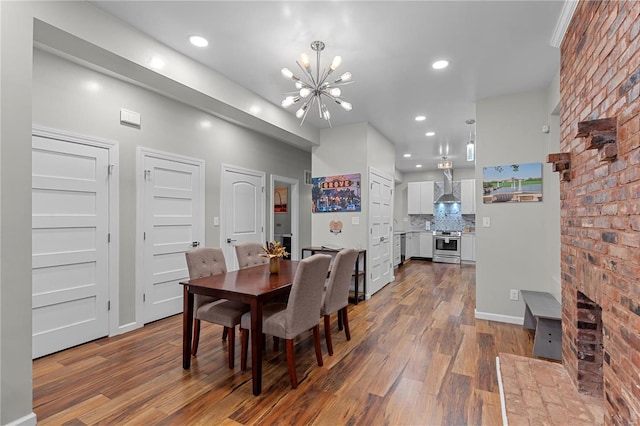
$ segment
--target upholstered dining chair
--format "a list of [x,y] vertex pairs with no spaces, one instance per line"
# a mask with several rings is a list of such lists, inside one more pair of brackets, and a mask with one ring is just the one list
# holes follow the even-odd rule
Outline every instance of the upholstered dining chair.
[[330,315],[337,312],[341,316],[347,341],[351,339],[347,312],[349,287],[354,269],[356,259],[359,254],[358,250],[349,248],[339,251],[333,262],[327,286],[322,297],[321,314],[324,319],[324,327],[326,344],[329,355],[333,355],[333,349],[331,335]]
[[264,256],[265,252],[261,243],[252,242],[238,243],[235,247],[239,268],[241,269],[264,264],[269,262],[269,257]]
[[[294,277],[288,303],[276,303],[265,305],[263,309],[263,332],[286,340],[286,355],[291,387],[297,388],[297,380],[294,355],[294,337],[312,328],[316,356],[318,367],[323,365],[322,355],[319,332],[319,320],[323,289],[331,260],[331,256],[322,254],[316,254],[300,261]],[[251,316],[249,312],[241,317],[241,368],[246,370],[246,364],[249,333],[251,325]]]
[[[194,300],[194,321],[191,353],[195,356],[198,348],[201,320],[223,326],[228,338],[228,362],[229,368],[234,368],[235,348],[235,326],[239,324],[242,315],[250,310],[249,305],[243,303],[214,298],[209,296],[195,295]],[[223,249],[203,247],[194,249],[185,253],[190,280],[227,272]]]

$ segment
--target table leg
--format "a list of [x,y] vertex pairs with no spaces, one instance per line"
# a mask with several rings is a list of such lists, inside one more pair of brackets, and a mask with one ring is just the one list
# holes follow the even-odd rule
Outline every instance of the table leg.
[[189,291],[189,286],[185,285],[183,287],[183,369],[190,369],[191,353],[191,347],[193,319],[194,299],[194,294]]
[[252,372],[253,394],[258,396],[261,392],[262,378],[262,303],[259,301],[255,301],[251,303],[251,340]]

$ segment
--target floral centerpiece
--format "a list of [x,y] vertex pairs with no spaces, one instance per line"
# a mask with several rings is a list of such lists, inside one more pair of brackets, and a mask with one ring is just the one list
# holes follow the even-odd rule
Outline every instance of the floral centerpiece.
[[263,249],[265,253],[261,255],[269,258],[269,268],[271,273],[278,273],[279,271],[280,264],[279,262],[282,257],[290,255],[283,246],[281,243],[276,241],[277,242],[267,242]]

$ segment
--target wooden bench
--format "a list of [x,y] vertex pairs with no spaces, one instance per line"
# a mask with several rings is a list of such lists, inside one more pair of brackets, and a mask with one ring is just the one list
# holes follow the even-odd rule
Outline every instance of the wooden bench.
[[523,327],[535,331],[533,354],[538,357],[542,357],[562,361],[562,346],[561,348],[562,336],[561,319],[562,317],[561,306],[558,302],[550,293],[533,291],[521,290],[522,297],[526,307]]

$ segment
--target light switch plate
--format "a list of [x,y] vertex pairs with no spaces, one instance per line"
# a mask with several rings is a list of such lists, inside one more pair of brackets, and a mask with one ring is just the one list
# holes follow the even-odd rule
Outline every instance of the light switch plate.
[[482,223],[483,225],[483,227],[491,227],[491,222],[490,217],[483,217]]
[[359,219],[359,217],[352,217],[352,224],[354,225],[358,225],[360,224]]
[[214,226],[219,226],[219,217],[215,217],[214,216],[213,221]]

